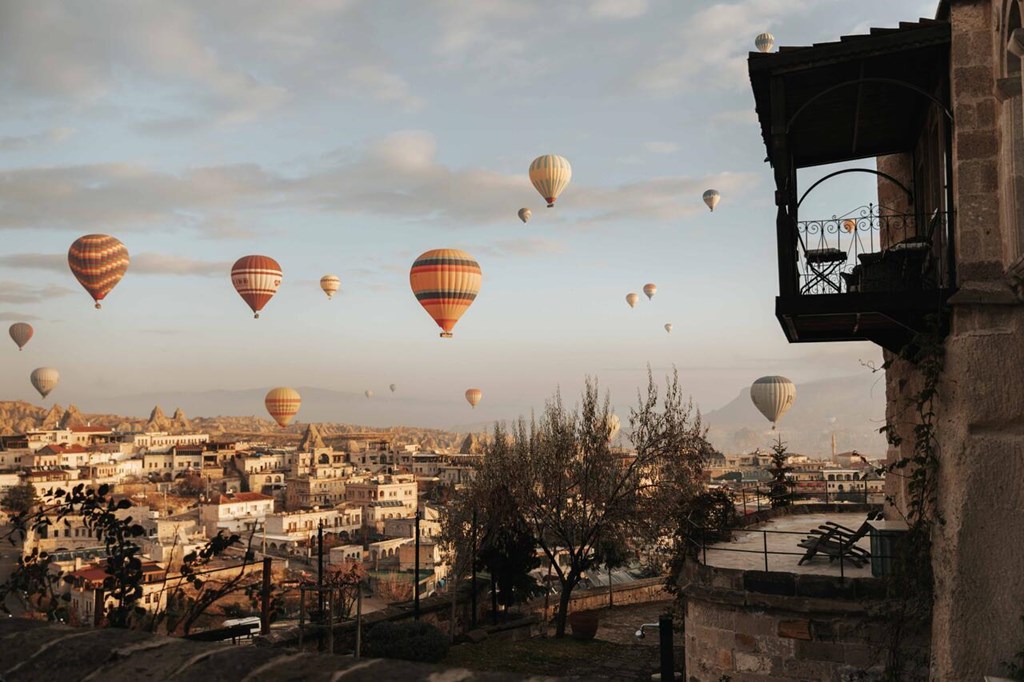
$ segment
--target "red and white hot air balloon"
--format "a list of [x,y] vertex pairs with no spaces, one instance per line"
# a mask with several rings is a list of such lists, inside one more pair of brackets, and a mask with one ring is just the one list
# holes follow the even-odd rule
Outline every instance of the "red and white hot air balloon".
[[479,404],[482,398],[482,391],[477,388],[471,388],[466,390],[465,397],[471,406],[475,409],[476,405]]
[[265,397],[265,406],[268,412],[281,428],[286,428],[299,410],[301,405],[301,395],[293,389],[288,387],[277,387],[269,391]]
[[102,308],[100,302],[119,282],[126,272],[130,261],[128,251],[124,244],[112,236],[101,234],[89,234],[81,237],[74,242],[69,249],[67,258],[70,269],[76,278],[94,300],[96,309]]
[[9,334],[20,350],[25,346],[32,337],[34,332],[33,328],[30,324],[22,322],[18,322],[11,325],[9,329]]
[[282,281],[282,273],[280,265],[272,258],[260,255],[250,255],[238,259],[232,267],[231,274],[232,283],[238,293],[254,312],[254,318],[259,318],[259,313],[277,291]]
[[643,293],[647,296],[650,301],[653,297],[657,292],[657,288],[656,284],[652,283],[646,283],[643,288]]

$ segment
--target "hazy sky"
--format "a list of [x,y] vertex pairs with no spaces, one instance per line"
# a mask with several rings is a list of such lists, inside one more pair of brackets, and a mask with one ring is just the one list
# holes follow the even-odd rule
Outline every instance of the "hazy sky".
[[[574,395],[587,374],[597,376],[624,413],[650,363],[660,375],[675,363],[689,392],[709,411],[761,374],[780,373],[799,381],[854,374],[881,355],[872,344],[787,345],[773,313],[777,284],[771,176],[757,126],[745,63],[756,33],[769,29],[781,44],[802,45],[934,14],[935,1],[850,0],[390,0],[0,1],[0,321],[30,320],[37,335],[21,354],[9,340],[1,344],[0,398],[40,401],[27,380],[32,368],[51,364],[63,373],[52,400],[89,410],[90,396],[294,385],[384,395],[394,381],[405,400],[433,404],[439,425],[468,421],[465,387],[480,386],[485,396],[472,419],[508,418],[543,402],[558,384]],[[484,274],[480,296],[447,341],[409,292],[408,269],[419,252],[438,247],[464,248],[479,260]],[[113,234],[127,244],[133,264],[99,312],[66,268],[66,250],[75,237],[94,232]],[[258,321],[233,290],[227,273],[234,259],[257,252],[281,262],[285,281]],[[554,209],[546,209],[525,173],[532,158],[548,152],[571,160],[574,179]],[[843,180],[816,193],[821,215],[840,213],[873,199],[870,180]],[[651,280],[660,287],[655,298],[628,309],[623,297]],[[402,423],[401,402],[378,400],[376,423]],[[325,272],[341,276],[343,291],[329,302],[316,284]],[[721,205],[710,215],[700,200],[708,186],[722,191]],[[535,215],[524,227],[515,214],[524,205]]]

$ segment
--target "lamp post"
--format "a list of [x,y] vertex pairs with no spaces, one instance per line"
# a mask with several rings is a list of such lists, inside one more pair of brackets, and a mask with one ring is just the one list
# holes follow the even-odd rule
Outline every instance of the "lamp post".
[[419,567],[420,569],[420,525],[421,513],[418,508],[415,515],[415,557],[414,568],[415,572],[414,583],[414,620],[419,620],[420,612]]

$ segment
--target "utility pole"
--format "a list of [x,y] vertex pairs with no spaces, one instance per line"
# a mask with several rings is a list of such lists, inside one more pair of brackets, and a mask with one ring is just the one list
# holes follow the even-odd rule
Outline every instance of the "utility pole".
[[477,510],[475,506],[472,512],[471,535],[472,548],[471,555],[471,564],[472,568],[471,579],[471,629],[475,629],[477,625],[477,571],[476,567],[477,549]]
[[419,620],[420,612],[420,525],[421,513],[418,508],[415,515],[415,561],[414,565],[415,569],[414,590],[414,620]]
[[317,541],[318,564],[317,569],[318,605],[321,618],[324,610],[324,596],[323,589],[324,585],[323,578],[323,522],[321,518],[318,524]]
[[269,557],[264,557],[263,562],[262,588],[261,597],[261,635],[265,636],[270,634],[270,624],[269,620],[270,614],[270,609],[272,569],[272,559]]

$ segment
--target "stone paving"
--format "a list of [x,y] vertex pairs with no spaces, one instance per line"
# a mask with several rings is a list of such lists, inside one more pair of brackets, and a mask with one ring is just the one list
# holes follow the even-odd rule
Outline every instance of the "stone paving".
[[[805,551],[797,543],[808,536],[809,531],[830,520],[853,530],[858,529],[867,517],[864,513],[832,513],[784,516],[773,519],[762,525],[734,532],[733,541],[711,545],[707,549],[707,564],[712,566],[748,570],[765,570],[764,546],[767,541],[769,571],[783,571],[793,573],[829,575],[840,576],[839,561],[830,562],[826,555],[820,554],[802,565],[797,564]],[[847,577],[871,577],[870,562],[859,568],[845,562],[841,573]],[[856,544],[866,550],[870,549],[870,539],[866,536]],[[763,531],[786,531],[793,534],[772,533]],[[723,550],[747,550],[742,552]]]

